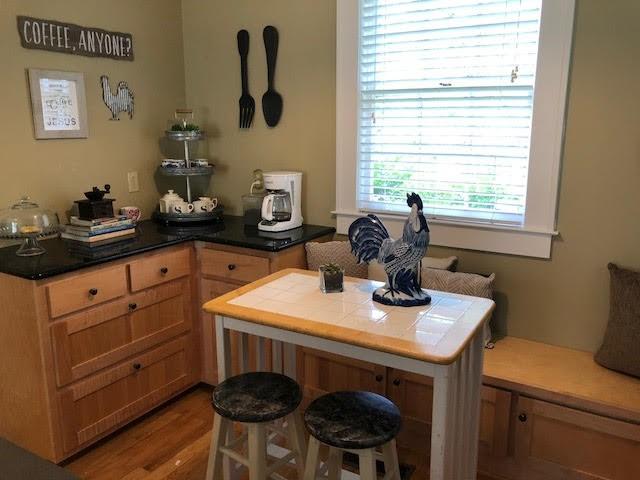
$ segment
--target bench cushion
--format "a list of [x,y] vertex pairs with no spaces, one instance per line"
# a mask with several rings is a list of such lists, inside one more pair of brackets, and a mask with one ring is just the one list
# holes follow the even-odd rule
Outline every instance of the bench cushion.
[[635,376],[640,378],[640,272],[620,268],[613,264],[609,264],[610,278],[610,304],[609,319],[602,346],[595,355],[595,361],[605,367]]

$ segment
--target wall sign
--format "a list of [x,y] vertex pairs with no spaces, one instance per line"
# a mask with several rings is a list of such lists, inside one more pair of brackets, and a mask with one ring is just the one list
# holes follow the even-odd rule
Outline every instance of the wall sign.
[[91,27],[87,27],[56,21],[23,16],[17,16],[17,25],[22,47],[30,49],[36,49],[94,57],[103,57],[121,60],[134,61],[132,34],[128,33],[115,32]]
[[29,79],[35,135],[36,139],[73,138],[88,138],[88,130],[84,80],[83,73],[29,69]]

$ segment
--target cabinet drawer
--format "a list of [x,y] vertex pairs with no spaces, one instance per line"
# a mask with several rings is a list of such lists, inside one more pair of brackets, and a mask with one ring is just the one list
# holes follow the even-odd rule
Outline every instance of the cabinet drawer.
[[80,275],[64,280],[52,283],[47,286],[47,291],[49,300],[50,314],[53,318],[114,299],[125,295],[127,290],[126,268],[123,264],[115,267],[106,268]]
[[640,425],[628,423],[554,404],[521,396],[518,401],[515,435],[515,459],[525,471],[527,479],[551,480],[555,479],[622,480],[640,478]]
[[182,277],[190,275],[191,268],[190,261],[190,249],[182,249],[177,251],[150,256],[130,263],[131,290],[135,292],[156,285]]
[[144,291],[131,296],[74,314],[50,325],[56,370],[56,378],[58,386],[63,386],[122,360],[127,357],[165,341],[191,329],[190,286],[188,279],[180,279]]
[[61,423],[63,431],[64,452],[68,453],[98,438],[144,413],[193,383],[189,336],[183,336],[99,374],[71,386],[61,391],[58,396],[62,414]]
[[208,249],[201,250],[201,268],[202,274],[240,282],[251,282],[266,276],[269,274],[269,260],[265,258],[247,255]]

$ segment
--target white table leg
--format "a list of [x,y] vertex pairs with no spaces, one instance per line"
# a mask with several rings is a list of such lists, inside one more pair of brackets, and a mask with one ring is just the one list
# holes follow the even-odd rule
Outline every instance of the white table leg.
[[430,479],[435,480],[447,480],[453,478],[463,480],[475,480],[477,473],[477,458],[480,404],[480,393],[482,374],[482,336],[481,331],[471,342],[455,363],[441,367],[434,377],[434,393],[432,429],[431,464]]
[[469,398],[470,398],[468,411],[469,415],[468,426],[471,445],[468,451],[469,453],[466,475],[470,478],[476,479],[477,473],[478,453],[479,431],[481,404],[482,372],[483,368],[484,344],[484,340],[482,332],[479,332],[473,340],[468,352],[469,356],[469,362],[468,381],[470,393]]
[[[218,384],[231,376],[231,349],[230,334],[229,330],[224,328],[224,317],[216,315],[216,341],[217,355],[218,377]],[[239,478],[239,471],[236,464],[227,456],[223,456],[222,463],[223,476],[224,480],[235,480]],[[230,443],[234,436],[233,424],[230,422],[225,436],[226,438],[225,444]]]

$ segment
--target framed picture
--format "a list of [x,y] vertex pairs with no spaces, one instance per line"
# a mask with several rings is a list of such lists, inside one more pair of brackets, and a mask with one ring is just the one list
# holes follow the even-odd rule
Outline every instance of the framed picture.
[[82,73],[47,70],[29,69],[28,72],[30,88],[35,138],[40,139],[88,138],[88,129],[84,77]]

